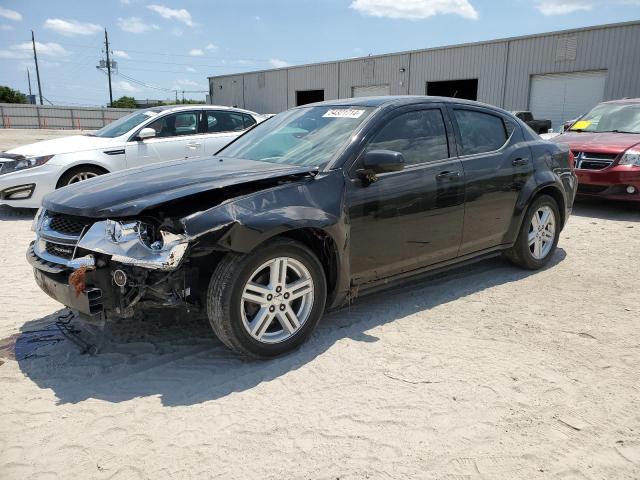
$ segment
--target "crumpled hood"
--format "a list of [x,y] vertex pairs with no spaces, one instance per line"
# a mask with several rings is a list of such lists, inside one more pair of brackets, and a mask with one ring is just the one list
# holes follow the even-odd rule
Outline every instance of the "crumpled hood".
[[640,134],[610,133],[566,132],[549,140],[555,143],[567,145],[574,151],[584,151],[598,153],[621,153],[631,147],[640,144]]
[[[112,218],[134,216],[147,209],[195,194],[249,182],[303,174],[317,171],[317,167],[301,167],[249,160],[218,157],[205,157],[196,159],[183,159],[155,164],[144,167],[126,170],[98,177],[59,189],[45,196],[42,204],[47,210],[77,216],[97,218]],[[203,209],[211,205],[202,205]]]
[[8,153],[29,156],[51,155],[84,151],[116,146],[124,145],[121,141],[111,138],[106,138],[81,135],[72,135],[74,136],[63,137],[34,143],[22,146],[9,150]]

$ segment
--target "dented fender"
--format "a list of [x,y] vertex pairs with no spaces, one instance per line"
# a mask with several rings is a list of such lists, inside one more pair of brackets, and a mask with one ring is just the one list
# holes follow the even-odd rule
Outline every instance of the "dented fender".
[[345,222],[344,207],[345,179],[341,170],[333,170],[309,177],[299,182],[285,184],[232,199],[209,209],[189,215],[181,220],[186,234],[190,241],[198,241],[222,250],[244,253],[248,253],[267,240],[283,233],[303,229],[313,229],[320,230],[330,237],[333,241],[337,258],[337,292],[348,292],[349,263],[346,257],[347,250],[348,228]]

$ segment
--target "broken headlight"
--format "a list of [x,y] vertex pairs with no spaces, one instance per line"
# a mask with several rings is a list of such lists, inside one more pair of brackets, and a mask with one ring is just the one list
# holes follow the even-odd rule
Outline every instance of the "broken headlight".
[[113,261],[152,269],[171,270],[177,268],[188,245],[188,241],[185,235],[171,233],[153,225],[140,221],[126,221],[106,220],[94,224],[80,241],[78,247],[88,250],[112,256]]

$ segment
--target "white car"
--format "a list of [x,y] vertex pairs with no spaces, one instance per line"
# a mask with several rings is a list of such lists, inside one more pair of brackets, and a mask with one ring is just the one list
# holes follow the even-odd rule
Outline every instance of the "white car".
[[94,133],[66,137],[34,143],[0,153],[0,205],[27,208],[39,208],[44,195],[58,188],[100,175],[128,168],[137,167],[156,162],[215,154],[219,150],[252,126],[267,119],[257,113],[241,109],[209,105],[190,105],[160,107],[138,110],[107,125]]

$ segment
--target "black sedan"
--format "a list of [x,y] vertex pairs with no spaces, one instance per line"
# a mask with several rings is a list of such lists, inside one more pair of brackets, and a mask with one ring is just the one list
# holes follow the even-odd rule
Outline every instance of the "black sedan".
[[406,96],[337,100],[295,108],[261,123],[212,157],[173,161],[106,175],[59,190],[47,196],[34,222],[36,238],[26,254],[41,288],[89,321],[99,324],[149,309],[184,308],[193,314],[206,313],[217,336],[230,348],[251,356],[270,357],[290,350],[304,342],[327,309],[340,308],[359,294],[409,277],[501,254],[525,269],[540,269],[552,258],[561,231],[570,214],[577,187],[568,149],[541,140],[522,122],[504,110],[473,102],[446,98]]

